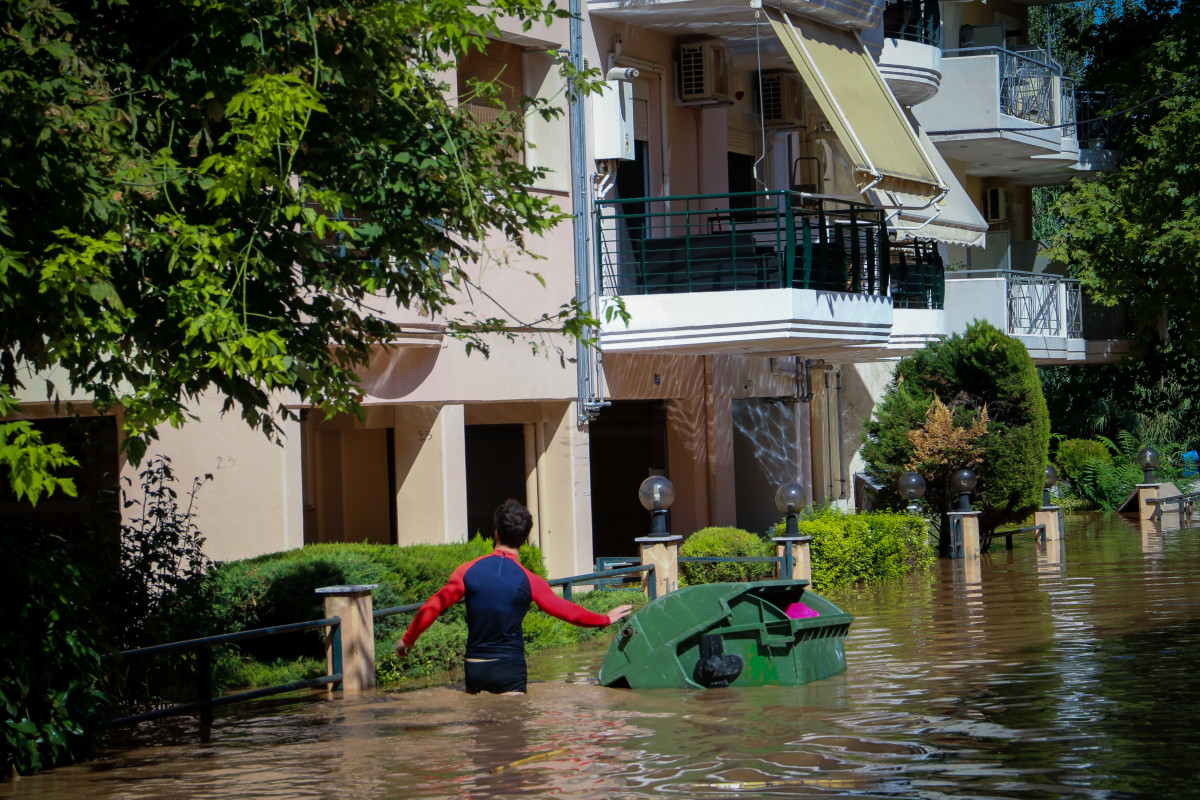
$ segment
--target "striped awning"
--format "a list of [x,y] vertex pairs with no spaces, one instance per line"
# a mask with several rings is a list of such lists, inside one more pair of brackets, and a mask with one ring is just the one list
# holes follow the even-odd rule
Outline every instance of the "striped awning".
[[874,189],[932,199],[945,194],[946,186],[915,132],[856,33],[816,22],[811,19],[771,10],[768,15],[771,24],[850,160],[859,192]]

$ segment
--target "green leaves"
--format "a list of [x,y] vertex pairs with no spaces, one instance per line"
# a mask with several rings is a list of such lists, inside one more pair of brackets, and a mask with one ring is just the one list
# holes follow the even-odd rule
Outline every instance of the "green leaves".
[[1191,3],[1175,9],[1155,3],[1131,7],[1099,27],[1087,45],[1094,51],[1090,81],[1093,87],[1115,92],[1137,110],[1123,117],[1129,129],[1117,146],[1126,154],[1119,171],[1092,182],[1075,181],[1053,207],[1062,224],[1051,241],[1050,256],[1069,265],[1088,293],[1107,306],[1128,301],[1135,334],[1146,343],[1156,343],[1164,314],[1180,328],[1186,349],[1200,354],[1200,312],[1192,300],[1200,291],[1200,177],[1196,155],[1200,150],[1200,11]]
[[[476,289],[473,265],[529,257],[530,242],[566,218],[550,196],[528,190],[544,173],[510,158],[526,114],[556,115],[543,97],[485,124],[456,102],[441,77],[465,52],[481,50],[500,35],[501,17],[542,25],[562,18],[562,9],[530,0],[387,2],[380,0],[294,0],[287,4],[229,3],[218,0],[32,0],[0,6],[0,161],[0,356],[7,360],[0,382],[15,397],[17,373],[60,368],[75,394],[91,396],[98,411],[122,405],[125,453],[136,462],[161,423],[183,424],[190,400],[204,392],[218,392],[252,425],[276,436],[280,420],[270,398],[277,390],[332,413],[356,411],[356,371],[403,332],[394,321],[410,310],[445,322],[448,331],[484,353],[494,336],[529,337],[538,348],[544,332],[584,337],[596,324],[579,304],[557,296],[529,320],[491,312],[482,320],[454,310],[463,289]],[[51,453],[10,457],[28,475],[22,491],[44,497],[56,484],[36,484],[32,473],[54,463]],[[586,91],[595,74],[568,76],[575,90]],[[10,444],[28,433],[23,426],[9,433]],[[486,96],[495,88],[484,80],[477,89]]]

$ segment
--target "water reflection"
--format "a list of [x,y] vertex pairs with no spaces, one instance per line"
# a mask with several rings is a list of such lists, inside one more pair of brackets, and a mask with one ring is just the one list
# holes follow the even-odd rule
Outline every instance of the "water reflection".
[[210,745],[199,745],[182,724],[114,738],[104,759],[0,787],[0,795],[26,798],[285,797],[491,798],[550,795],[577,798],[647,798],[651,797],[1162,798],[1193,796],[1200,745],[1190,714],[1200,690],[1194,667],[1200,657],[1200,543],[1188,529],[1144,530],[1113,516],[1068,516],[1066,537],[1058,544],[1020,537],[1013,550],[984,554],[976,581],[943,559],[933,571],[835,598],[858,617],[847,641],[847,672],[807,686],[698,692],[610,690],[594,684],[603,646],[539,656],[531,662],[531,691],[527,698],[468,697],[457,687],[438,687],[361,699],[264,704],[217,719]]

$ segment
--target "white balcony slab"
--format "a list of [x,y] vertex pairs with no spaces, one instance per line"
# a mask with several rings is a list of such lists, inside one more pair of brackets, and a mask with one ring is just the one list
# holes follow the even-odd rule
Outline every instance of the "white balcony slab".
[[852,357],[856,346],[867,345],[886,350],[893,327],[893,310],[890,298],[858,294],[796,289],[771,289],[730,292],[691,293],[625,296],[624,301],[631,318],[628,327],[616,320],[601,327],[601,348],[606,352],[659,352],[695,354],[737,353],[766,355],[810,353],[819,358],[843,352]]
[[879,70],[896,99],[903,107],[909,107],[925,102],[937,94],[941,81],[941,50],[937,46],[895,38],[885,38],[878,64]]

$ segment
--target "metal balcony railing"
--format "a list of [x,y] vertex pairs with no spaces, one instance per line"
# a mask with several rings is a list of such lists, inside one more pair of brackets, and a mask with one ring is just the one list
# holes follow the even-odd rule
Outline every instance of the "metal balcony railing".
[[894,309],[944,309],[945,275],[944,263],[935,242],[920,240],[891,245],[891,293]]
[[[596,240],[602,292],[608,295],[658,294],[788,288],[807,289],[887,296],[893,291],[892,259],[883,211],[867,205],[795,192],[774,191],[729,194],[607,200],[596,203]],[[922,270],[934,270],[933,261],[928,257],[904,261],[906,279],[922,276]],[[927,286],[936,281],[932,275],[920,278],[925,288],[910,295],[915,304],[922,293],[927,303],[940,294]]]
[[942,30],[939,0],[898,0],[893,4],[889,4],[884,13],[884,28],[886,37],[916,42],[940,48],[942,41]]
[[999,98],[1001,113],[1027,120],[1045,126],[1062,126],[1064,136],[1071,136],[1076,118],[1073,81],[1062,77],[1062,69],[1039,48],[1030,48],[1017,52],[1002,47],[988,46],[962,48],[944,51],[944,58],[980,56],[996,56],[998,64]]

